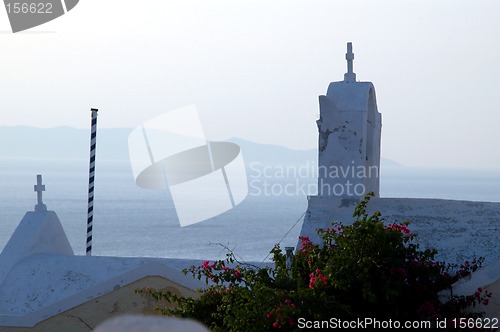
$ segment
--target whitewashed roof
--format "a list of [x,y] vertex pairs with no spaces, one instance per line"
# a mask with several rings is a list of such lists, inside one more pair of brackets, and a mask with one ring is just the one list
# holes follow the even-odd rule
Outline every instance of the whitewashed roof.
[[200,263],[192,261],[152,258],[105,257],[91,256],[75,256],[57,216],[53,211],[27,212],[0,255],[0,326],[33,326],[43,320],[148,276],[161,276],[193,291],[206,285],[188,275],[181,274],[181,268]]

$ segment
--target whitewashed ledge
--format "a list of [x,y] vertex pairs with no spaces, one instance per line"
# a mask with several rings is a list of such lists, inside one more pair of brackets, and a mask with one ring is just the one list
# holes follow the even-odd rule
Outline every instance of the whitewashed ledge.
[[[500,203],[468,201],[435,199],[397,198],[371,198],[366,211],[370,214],[379,210],[388,223],[410,221],[410,230],[417,235],[417,241],[424,248],[436,248],[439,253],[436,259],[454,263],[460,263],[474,257],[485,257],[485,263],[494,261],[500,257]],[[332,221],[340,221],[348,225],[354,220],[352,216],[357,201],[337,198],[312,196],[309,200],[309,206],[304,221],[301,233],[302,236],[309,236],[314,241],[319,241],[315,229],[329,227]]]

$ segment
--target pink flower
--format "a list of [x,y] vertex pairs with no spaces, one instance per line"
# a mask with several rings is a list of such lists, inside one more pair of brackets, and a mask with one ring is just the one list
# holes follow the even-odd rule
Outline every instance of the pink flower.
[[207,260],[208,261],[204,261],[202,265],[202,268],[206,270],[206,271],[210,271],[210,262]]
[[309,288],[312,288],[310,289],[314,288],[315,282],[315,278],[314,273],[312,273],[308,276],[310,276]]
[[317,280],[320,280],[322,285],[322,286],[326,286],[328,279],[324,276],[321,273],[319,269],[316,269],[315,273],[312,273],[308,276],[310,277],[309,288],[313,289],[316,284]]
[[299,236],[299,240],[303,241],[302,242],[302,245],[299,251],[305,253],[305,254],[309,253],[309,252],[313,245],[308,236],[302,237],[303,236]]
[[280,327],[278,322],[275,322],[271,325],[275,328],[279,328]]
[[327,278],[320,274],[318,277],[321,281],[323,286],[326,286],[327,282]]

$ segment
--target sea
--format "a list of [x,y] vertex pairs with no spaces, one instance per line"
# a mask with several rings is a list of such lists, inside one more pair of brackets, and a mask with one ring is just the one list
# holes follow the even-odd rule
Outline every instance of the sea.
[[[129,163],[122,161],[102,161],[96,167],[92,254],[97,256],[150,257],[193,259],[223,259],[230,250],[242,261],[261,262],[270,260],[269,252],[278,242],[281,247],[296,246],[307,204],[307,193],[302,190],[280,192],[280,188],[289,183],[293,186],[307,185],[316,182],[313,178],[300,179],[300,184],[293,176],[279,179],[256,178],[255,174],[247,173],[248,179],[254,181],[245,200],[234,208],[216,217],[185,227],[180,226],[171,197],[167,190],[148,190],[136,186]],[[48,209],[56,212],[60,220],[75,253],[82,256],[85,252],[86,240],[88,174],[88,161],[81,160],[5,159],[0,161],[0,250],[4,247],[26,212],[33,210],[36,203],[36,194],[33,189],[37,174],[42,174],[46,190],[43,194],[43,200]],[[500,202],[500,169],[464,169],[389,167],[380,171],[381,197],[432,198],[496,202]]]

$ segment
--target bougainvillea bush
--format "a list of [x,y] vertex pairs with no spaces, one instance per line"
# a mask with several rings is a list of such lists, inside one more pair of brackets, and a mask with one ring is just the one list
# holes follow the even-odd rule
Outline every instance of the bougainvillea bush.
[[277,244],[272,250],[274,267],[260,268],[238,262],[229,250],[226,260],[208,261],[197,267],[193,266],[183,272],[207,281],[207,288],[199,291],[199,299],[183,298],[169,292],[162,292],[149,289],[139,291],[157,299],[177,303],[176,309],[159,308],[163,314],[198,319],[213,331],[244,331],[293,330],[298,329],[298,319],[313,321],[332,319],[347,320],[362,318],[390,319],[402,321],[447,319],[469,317],[475,317],[479,314],[468,313],[467,309],[479,303],[487,304],[490,294],[479,289],[476,293],[465,297],[454,297],[447,303],[440,303],[437,293],[481,266],[482,258],[456,266],[434,260],[436,250],[421,249],[405,223],[387,223],[378,212],[370,216],[366,212],[367,196],[354,211],[355,222],[348,226],[332,222],[332,228],[317,230],[323,244],[315,244],[306,237],[301,237],[301,246],[294,255],[291,265],[287,267],[285,255]]

